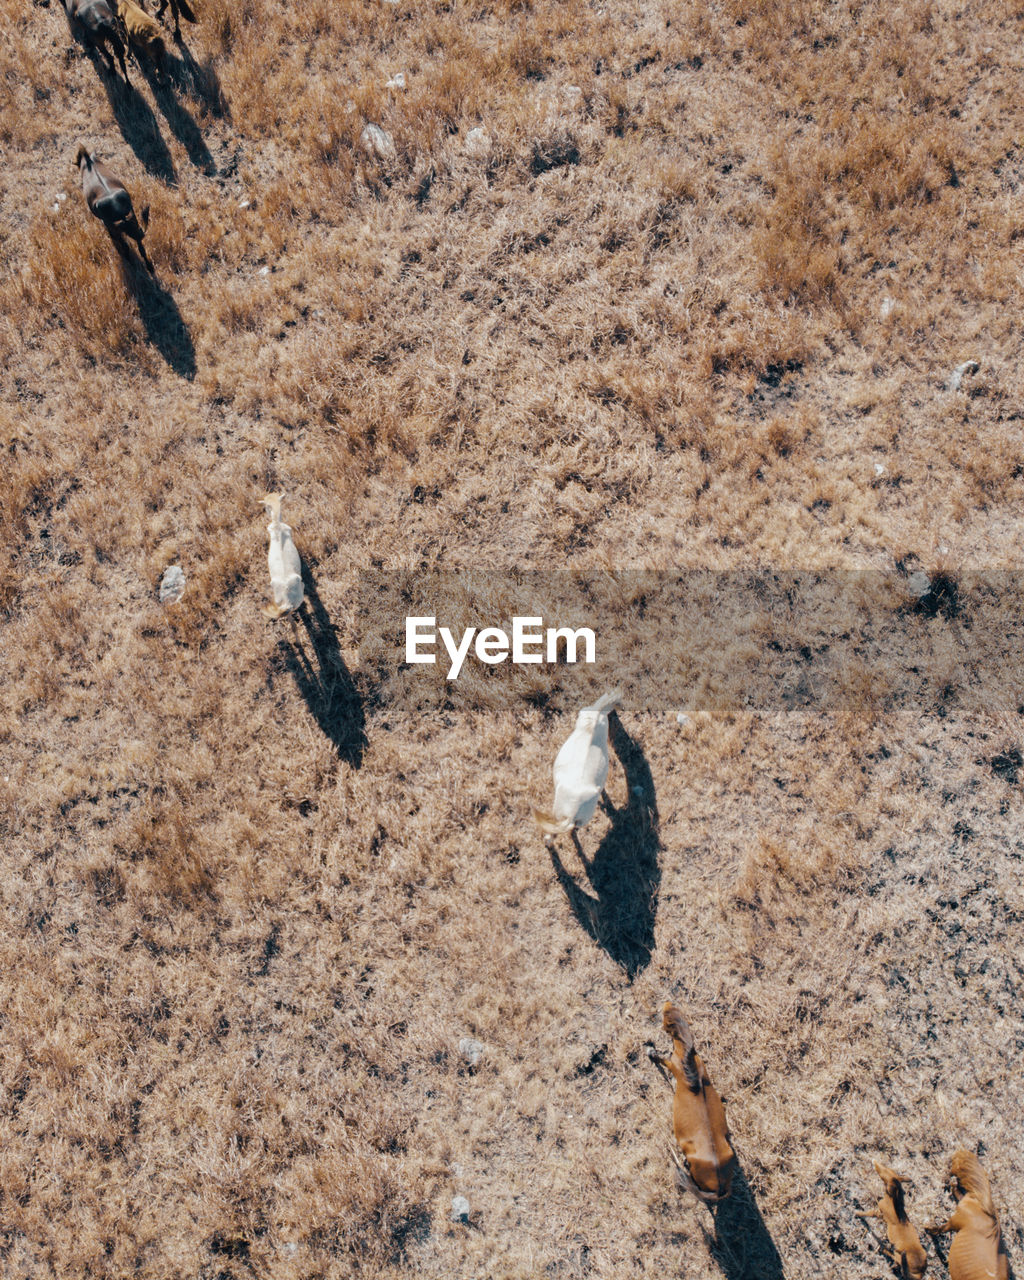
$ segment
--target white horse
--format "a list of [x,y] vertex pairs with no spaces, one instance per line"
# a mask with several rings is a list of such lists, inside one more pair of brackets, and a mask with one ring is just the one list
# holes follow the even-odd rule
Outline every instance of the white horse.
[[275,619],[286,613],[299,608],[304,603],[304,591],[302,582],[300,557],[292,539],[292,531],[289,525],[281,521],[281,504],[284,493],[270,493],[261,500],[271,519],[267,527],[269,537],[268,562],[271,581],[273,600],[263,611],[267,617]]
[[620,692],[616,691],[599,698],[595,703],[580,710],[574,730],[557,754],[553,768],[555,791],[553,812],[549,813],[534,808],[532,817],[548,842],[555,835],[573,832],[587,824],[594,815],[609,771],[608,733],[609,729],[608,712],[619,704]]

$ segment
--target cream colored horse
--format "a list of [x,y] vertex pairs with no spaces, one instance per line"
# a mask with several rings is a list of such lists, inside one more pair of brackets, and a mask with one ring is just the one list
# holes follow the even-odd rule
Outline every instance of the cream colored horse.
[[268,560],[272,592],[272,602],[262,610],[266,616],[275,619],[288,612],[298,609],[305,600],[301,572],[301,560],[293,541],[291,527],[281,520],[281,504],[284,493],[269,493],[261,501],[271,517],[267,529],[269,537]]
[[607,778],[609,767],[608,740],[608,713],[619,703],[620,693],[616,692],[605,695],[578,713],[574,730],[558,752],[553,767],[555,790],[553,811],[549,813],[535,808],[533,812],[533,820],[545,835],[546,843],[555,835],[573,832],[587,824],[593,817]]

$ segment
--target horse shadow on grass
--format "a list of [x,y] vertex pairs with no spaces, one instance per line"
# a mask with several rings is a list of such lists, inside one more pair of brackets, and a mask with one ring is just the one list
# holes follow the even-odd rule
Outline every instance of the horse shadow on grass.
[[333,744],[340,759],[354,768],[360,767],[366,744],[364,704],[344,661],[333,624],[321,601],[309,568],[303,563],[304,605],[292,617],[292,637],[280,642],[279,648],[301,694],[320,728]]
[[573,833],[574,846],[593,894],[584,891],[565,867],[552,843],[550,850],[555,872],[582,927],[632,979],[648,966],[654,946],[654,930],[661,873],[658,863],[660,844],[656,798],[652,774],[641,749],[613,712],[609,718],[611,744],[624,769],[628,796],[626,806],[616,809],[606,799],[602,802],[611,824],[591,860],[587,860],[577,834]]
[[216,117],[230,120],[230,110],[216,71],[211,60],[207,59],[202,63],[198,63],[183,41],[176,41],[177,57],[168,56],[166,63],[170,78],[179,92],[189,94],[199,100],[208,111]]
[[172,370],[190,382],[196,374],[196,360],[194,344],[174,298],[144,267],[132,252],[130,258],[127,251],[121,258],[122,277],[126,288],[134,298],[148,339]]
[[123,137],[148,172],[168,185],[176,184],[176,176],[172,157],[160,130],[155,114],[142,94],[131,85],[125,83],[118,74],[110,71],[103,60],[93,50],[89,54],[100,77],[113,113]]
[[710,1252],[728,1280],[785,1280],[781,1257],[763,1219],[752,1191],[741,1167],[737,1166],[730,1195],[712,1210],[715,1226],[715,1238],[709,1241]]
[[156,102],[174,135],[185,149],[193,165],[207,176],[212,176],[216,169],[215,163],[198,126],[176,97],[175,84],[177,79],[171,71],[166,78],[158,77],[149,63],[144,63],[141,68]]

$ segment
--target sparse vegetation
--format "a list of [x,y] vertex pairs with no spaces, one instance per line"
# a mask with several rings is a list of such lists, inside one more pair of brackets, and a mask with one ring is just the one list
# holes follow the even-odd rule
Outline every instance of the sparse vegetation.
[[[1002,569],[1009,629],[1024,502],[1019,385],[1023,159],[1019,7],[692,0],[637,8],[528,0],[447,3],[205,1],[176,55],[176,89],[108,84],[70,38],[60,5],[0,3],[0,364],[0,830],[5,888],[0,1066],[0,1272],[37,1277],[648,1276],[877,1277],[878,1248],[853,1214],[876,1197],[872,1156],[911,1176],[921,1220],[942,1220],[950,1153],[983,1142],[1009,1256],[1024,1268],[1021,1150],[1021,708],[980,679],[977,569]],[[677,693],[691,720],[624,707],[608,788],[617,807],[632,805],[622,757],[646,760],[654,793],[642,839],[599,813],[582,843],[643,858],[652,956],[632,976],[604,935],[606,901],[586,928],[528,818],[568,727],[534,691],[496,710],[458,709],[420,720],[382,703],[358,663],[360,569],[575,568],[926,569],[936,608],[886,612],[948,655],[916,698],[862,664],[853,634],[837,698],[767,710],[767,685],[749,688],[749,706],[710,687]],[[669,1096],[641,1058],[666,994],[684,1007],[727,1104],[745,1190],[710,1248],[707,1213],[672,1188]],[[112,164],[150,216],[155,286],[121,264],[78,192],[72,162],[80,141]],[[309,628],[265,622],[264,492],[282,490],[306,566]],[[161,609],[155,584],[174,561],[188,577],[181,603]],[[360,139],[371,122],[394,140],[393,158],[371,155]],[[954,395],[949,372],[968,358],[981,367]],[[486,1046],[473,1070],[456,1051],[464,1035]],[[450,1221],[454,1194],[469,1198],[469,1225]],[[464,139],[479,126],[491,145],[471,155]]]

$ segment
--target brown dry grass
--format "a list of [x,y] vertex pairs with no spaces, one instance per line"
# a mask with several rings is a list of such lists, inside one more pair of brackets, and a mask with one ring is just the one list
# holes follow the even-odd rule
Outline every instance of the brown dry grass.
[[[1020,746],[1020,711],[974,688],[910,711],[854,669],[830,713],[731,710],[679,691],[694,723],[622,709],[622,724],[650,767],[661,825],[633,831],[624,847],[659,862],[653,959],[633,980],[585,930],[527,819],[567,726],[527,703],[418,721],[372,704],[350,714],[361,567],[1018,567],[1024,486],[1018,388],[1023,179],[1020,4],[825,5],[697,0],[638,9],[520,0],[435,5],[207,0],[187,37],[189,91],[123,96],[73,50],[60,9],[4,1],[0,66],[0,627],[0,809],[6,918],[0,1050],[0,1255],[4,1274],[42,1276],[600,1276],[777,1274],[878,1276],[884,1264],[854,1210],[873,1200],[872,1155],[915,1177],[908,1208],[918,1223],[943,1214],[948,1154],[983,1142],[1013,1261],[1022,1268],[1020,787],[990,761]],[[706,1212],[671,1189],[668,1095],[641,1055],[666,993],[686,1007],[730,1116],[747,1184],[709,1253]],[[337,638],[266,625],[262,492],[279,488]],[[75,187],[71,161],[80,139],[101,153],[153,213],[148,243],[160,289],[123,270]],[[154,586],[174,560],[189,576],[182,604],[161,610]],[[368,122],[393,135],[394,158],[371,158],[359,141]],[[982,366],[958,396],[944,390],[951,368],[973,356]],[[465,1034],[486,1044],[474,1074],[457,1053]],[[486,158],[467,154],[464,136],[479,125],[492,139]],[[588,852],[610,847],[603,816],[583,836]],[[448,1221],[455,1193],[470,1198],[470,1226]],[[628,803],[627,781],[615,764],[611,798]]]

